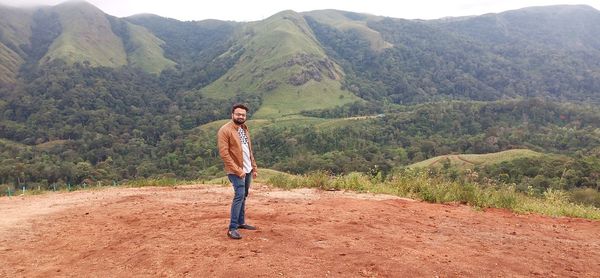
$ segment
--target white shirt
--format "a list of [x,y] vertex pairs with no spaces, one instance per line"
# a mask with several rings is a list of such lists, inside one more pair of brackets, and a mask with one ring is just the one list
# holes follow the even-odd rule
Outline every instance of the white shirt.
[[240,139],[242,147],[243,157],[243,164],[244,172],[249,174],[252,170],[252,168],[250,156],[250,151],[248,142],[248,138],[243,128],[239,126],[238,131],[239,136],[240,134]]

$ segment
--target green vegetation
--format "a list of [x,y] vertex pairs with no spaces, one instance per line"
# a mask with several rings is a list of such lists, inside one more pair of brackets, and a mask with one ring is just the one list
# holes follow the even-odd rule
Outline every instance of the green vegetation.
[[[270,169],[260,169],[259,174],[255,180],[253,180],[253,182],[258,183],[267,183],[272,179],[277,176],[291,177],[292,175],[283,172]],[[231,184],[227,177],[228,176],[222,176],[206,181],[202,181],[202,183],[212,184],[229,185]]]
[[0,65],[0,84],[9,84],[15,82],[17,76],[17,72],[19,67],[24,61],[13,51],[2,44],[0,44],[0,61],[2,62]]
[[539,157],[543,154],[526,149],[513,149],[510,150],[494,153],[483,154],[445,155],[435,157],[409,165],[410,168],[429,167],[441,167],[445,166],[448,167],[447,163],[457,168],[463,170],[477,166],[496,164],[513,160],[519,158]]
[[[451,183],[484,185],[492,182],[533,198],[543,199],[545,193],[565,192],[574,203],[597,204],[600,175],[600,99],[599,12],[586,6],[536,8],[485,16],[428,21],[392,19],[339,11],[319,11],[302,14],[286,11],[259,22],[241,23],[211,20],[185,22],[148,15],[118,19],[105,14],[87,3],[69,3],[25,11],[0,7],[0,173],[0,184],[13,188],[54,190],[54,185],[110,184],[114,182],[147,180],[145,184],[168,184],[184,180],[210,180],[224,176],[215,141],[216,130],[228,119],[231,103],[246,102],[252,109],[249,123],[259,167],[297,174],[325,171],[337,176],[362,174],[381,177],[382,182],[413,163],[436,166],[429,170]],[[431,200],[448,200],[434,192]],[[316,180],[327,185],[324,177]]]
[[304,15],[314,20],[345,32],[356,32],[369,43],[371,49],[375,51],[379,51],[394,46],[390,43],[385,41],[379,32],[368,27],[368,22],[373,21],[384,19],[383,18],[375,16],[349,12],[334,10],[321,10],[317,11],[305,12]]
[[600,72],[597,62],[600,31],[596,28],[579,28],[575,26],[595,26],[600,24],[599,12],[590,7],[580,6],[572,7],[558,6],[556,7],[534,8],[477,17],[467,17],[448,20],[420,21],[388,18],[367,20],[368,28],[377,32],[393,46],[382,51],[372,51],[372,42],[356,31],[333,27],[329,21],[307,15],[306,20],[328,55],[341,65],[346,75],[343,82],[344,87],[364,99],[372,101],[385,101],[401,104],[445,100],[481,100],[486,101],[511,98],[545,97],[561,101],[565,99],[599,103],[597,76]]
[[234,55],[238,51],[242,52],[238,63],[219,79],[208,86],[201,89],[203,96],[224,99],[238,95],[245,97],[252,95],[259,96],[262,100],[261,107],[254,115],[263,118],[270,118],[290,114],[296,114],[303,110],[312,109],[329,108],[358,100],[355,96],[348,91],[341,89],[341,80],[342,74],[338,66],[327,57],[310,30],[303,17],[291,11],[286,11],[277,14],[263,21],[252,23],[245,27],[237,44],[230,49],[228,55]]
[[143,27],[128,23],[127,28],[129,32],[129,44],[127,49],[129,64],[133,67],[139,67],[148,72],[156,74],[160,74],[165,69],[174,67],[176,63],[164,57],[164,52],[161,47],[165,42],[159,39],[149,32]]
[[473,182],[460,182],[452,180],[421,170],[407,169],[383,179],[380,175],[371,176],[359,173],[355,173],[343,176],[332,176],[325,172],[317,172],[300,176],[278,175],[271,177],[268,183],[274,186],[286,189],[301,188],[316,188],[324,190],[349,190],[363,192],[389,194],[421,200],[434,203],[458,203],[465,204],[479,208],[504,208],[520,213],[538,213],[551,216],[560,216],[577,217],[600,220],[600,208],[587,204],[576,204],[575,193],[549,189],[540,196],[535,196],[516,191],[514,187],[497,184],[480,184]]
[[24,61],[23,57],[24,49],[29,44],[29,40],[31,36],[31,22],[27,19],[32,18],[31,11],[7,7],[0,5],[0,85],[14,83],[17,79],[19,68]]
[[54,10],[58,13],[63,30],[62,34],[52,43],[47,54],[41,59],[44,63],[59,59],[66,61],[67,63],[82,62],[86,61],[94,66],[98,66],[117,67],[127,65],[127,56],[122,41],[111,30],[111,26],[107,16],[100,10],[86,2],[69,2],[55,6]]
[[167,186],[171,187],[179,185],[188,184],[190,183],[190,181],[182,180],[177,179],[173,177],[161,177],[157,178],[152,178],[138,179],[129,181],[125,181],[122,185],[128,187],[147,187],[151,186],[156,187],[163,187]]

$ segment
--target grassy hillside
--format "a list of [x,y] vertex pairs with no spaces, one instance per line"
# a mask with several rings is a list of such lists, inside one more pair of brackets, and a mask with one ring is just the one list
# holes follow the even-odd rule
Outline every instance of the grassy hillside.
[[110,23],[103,12],[90,4],[85,2],[68,2],[53,7],[52,10],[58,13],[63,30],[62,34],[52,43],[48,52],[40,61],[45,62],[60,58],[70,63],[88,61],[91,65],[98,66],[116,67],[127,65],[127,56],[121,39],[112,32]]
[[14,51],[6,46],[0,42],[0,84],[5,83],[15,83],[19,67],[23,63],[23,59]]
[[33,10],[31,9],[19,9],[0,5],[0,42],[8,46],[21,55],[24,55],[20,47],[29,45],[31,34],[31,29]]
[[480,165],[484,165],[495,164],[520,158],[529,157],[535,157],[542,156],[542,154],[528,149],[514,149],[496,153],[482,154],[445,155],[434,157],[408,166],[409,168],[432,167],[441,167],[446,160],[450,161],[451,165],[462,169],[471,168]]
[[25,56],[22,46],[28,46],[31,35],[31,29],[32,11],[30,10],[12,8],[0,5],[0,83],[14,83],[20,66],[24,61],[23,57]]
[[328,25],[342,31],[352,32],[356,32],[369,42],[372,50],[379,51],[394,46],[391,43],[384,40],[380,32],[372,29],[367,26],[367,21],[372,20],[381,20],[381,17],[336,10],[317,10],[319,11],[314,11],[302,13],[304,15],[323,24]]
[[172,68],[176,63],[164,57],[164,51],[161,47],[165,42],[161,40],[148,31],[146,28],[128,23],[127,25],[130,37],[129,38],[133,49],[128,54],[129,64],[135,67],[139,67],[148,72],[157,74],[167,68]]
[[243,51],[237,64],[223,76],[208,86],[202,89],[203,94],[210,97],[226,99],[239,95],[257,95],[262,97],[263,102],[261,108],[255,113],[255,117],[266,118],[282,115],[298,113],[302,110],[332,107],[357,100],[357,98],[349,92],[341,89],[341,81],[343,74],[339,66],[329,59],[307,25],[303,17],[293,11],[286,11],[277,14],[265,20],[249,24],[237,44],[228,52],[222,55],[234,55],[239,51]]

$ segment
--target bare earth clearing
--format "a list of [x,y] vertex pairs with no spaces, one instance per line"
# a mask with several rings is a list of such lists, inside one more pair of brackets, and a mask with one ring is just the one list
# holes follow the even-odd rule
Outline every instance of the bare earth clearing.
[[244,238],[238,241],[228,239],[226,235],[232,191],[229,187],[200,185],[180,186],[173,188],[115,188],[0,199],[0,277],[62,276],[93,277],[137,276],[174,276],[205,277],[209,276],[358,277],[454,277],[458,276],[487,277],[525,276],[554,277],[598,277],[600,270],[600,222],[578,219],[545,217],[534,215],[518,215],[502,210],[477,211],[467,206],[430,204],[381,195],[324,192],[307,189],[284,191],[254,184],[247,205],[248,223],[258,226],[258,231],[241,231]]

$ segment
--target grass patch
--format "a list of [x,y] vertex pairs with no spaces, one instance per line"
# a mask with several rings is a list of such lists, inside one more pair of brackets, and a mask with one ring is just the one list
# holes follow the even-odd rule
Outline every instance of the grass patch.
[[167,177],[169,178],[154,178],[138,179],[124,182],[122,185],[128,187],[138,187],[136,188],[145,187],[166,187],[180,185],[184,184],[188,184],[191,182],[187,180],[179,180],[175,178]]
[[441,167],[445,161],[449,162],[451,166],[455,166],[460,169],[472,168],[478,165],[484,165],[497,164],[502,162],[514,160],[520,158],[538,157],[544,154],[526,149],[513,149],[495,153],[481,154],[462,154],[444,155],[435,157],[409,165],[410,168],[434,167]]
[[96,190],[109,187],[129,187],[133,188],[150,187],[171,187],[181,185],[198,183],[197,181],[193,181],[181,179],[177,179],[172,177],[159,177],[157,178],[148,178],[132,180],[128,180],[118,183],[115,181],[103,181],[91,182],[92,184],[83,183],[79,184],[69,184],[71,183],[60,184],[56,183],[47,185],[43,184],[26,185],[24,191],[22,186],[16,186],[12,184],[0,184],[0,196],[10,196],[8,197],[35,195],[44,194],[50,192],[69,192],[83,190]]
[[320,171],[305,175],[294,176],[281,174],[270,177],[267,183],[273,186],[285,189],[302,188],[316,188],[324,190],[349,190],[354,191],[387,194],[415,199],[433,203],[460,203],[479,208],[498,208],[507,209],[519,213],[537,213],[554,217],[563,216],[600,220],[600,209],[588,204],[577,204],[571,200],[576,193],[549,189],[540,198],[516,191],[515,186],[499,185],[484,185],[473,183],[462,183],[431,175],[427,170],[407,169],[384,180],[379,176],[372,177],[364,174],[354,173],[344,176],[332,176],[326,172]]

